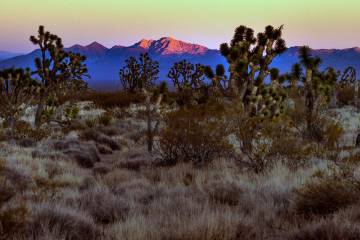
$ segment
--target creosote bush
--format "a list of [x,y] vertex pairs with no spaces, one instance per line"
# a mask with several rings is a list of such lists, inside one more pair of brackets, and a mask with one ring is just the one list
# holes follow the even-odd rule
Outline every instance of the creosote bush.
[[46,138],[50,135],[50,130],[45,128],[41,128],[35,129],[30,126],[27,122],[22,121],[18,121],[15,125],[13,130],[15,139],[19,139],[19,140],[23,139],[28,138],[32,139],[36,141],[39,141]]
[[210,162],[216,158],[223,156],[229,156],[232,152],[232,148],[227,139],[229,132],[228,126],[224,122],[222,110],[203,107],[195,107],[191,108],[184,108],[168,114],[165,118],[165,128],[160,131],[159,138],[159,147],[164,163],[171,165],[180,162],[192,162],[198,164],[202,164]]
[[349,105],[354,102],[355,96],[355,90],[353,87],[344,85],[346,86],[339,86],[337,89],[337,99],[339,104],[343,106],[345,105]]
[[295,207],[298,213],[306,216],[317,215],[324,216],[335,212],[358,202],[360,190],[359,187],[359,182],[355,179],[350,179],[342,173],[342,174],[335,173],[329,176],[325,175],[321,171],[316,175],[313,180],[306,183],[303,186],[296,190]]
[[129,104],[140,104],[144,102],[145,98],[142,94],[138,93],[133,93],[122,91],[118,91],[116,92],[89,92],[83,96],[80,97],[79,100],[84,101],[93,101],[96,106],[101,108],[108,109],[116,107],[127,107],[131,105]]

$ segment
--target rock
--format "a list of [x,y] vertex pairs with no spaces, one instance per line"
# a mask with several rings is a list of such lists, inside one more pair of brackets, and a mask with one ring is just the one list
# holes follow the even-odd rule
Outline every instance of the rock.
[[[343,129],[344,132],[342,136],[339,141],[339,147],[352,147],[356,146],[358,138],[360,127],[360,114],[357,110],[356,108],[349,106],[341,108],[333,109],[329,112],[333,113],[337,116],[334,117],[339,123]],[[360,138],[359,141],[360,143]]]

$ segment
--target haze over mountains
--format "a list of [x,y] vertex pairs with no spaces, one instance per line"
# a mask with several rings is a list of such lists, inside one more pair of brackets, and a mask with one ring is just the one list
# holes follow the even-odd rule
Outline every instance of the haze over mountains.
[[[167,37],[156,40],[148,40],[144,39],[131,46],[115,46],[111,48],[107,48],[95,41],[87,46],[75,45],[67,49],[87,56],[87,63],[91,79],[88,80],[90,87],[102,90],[113,90],[119,87],[119,79],[118,75],[119,69],[123,66],[126,59],[131,56],[137,56],[141,53],[149,52],[152,58],[159,61],[160,67],[159,81],[168,80],[166,76],[169,69],[175,62],[185,59],[194,63],[200,63],[204,65],[210,65],[214,67],[218,64],[222,64],[227,65],[226,60],[223,58],[218,50],[213,50],[200,45],[188,43]],[[339,49],[327,49],[313,50],[313,54],[320,56],[323,60],[322,68],[332,66],[339,70],[343,70],[348,66],[354,66],[360,73],[360,48]],[[40,54],[39,49],[28,54],[19,56],[0,54],[0,69],[14,66],[19,67],[34,67],[34,58]],[[283,54],[275,59],[272,66],[277,67],[283,72],[289,71],[292,65],[298,61],[298,47],[291,47]],[[1,60],[2,56],[7,59]]]

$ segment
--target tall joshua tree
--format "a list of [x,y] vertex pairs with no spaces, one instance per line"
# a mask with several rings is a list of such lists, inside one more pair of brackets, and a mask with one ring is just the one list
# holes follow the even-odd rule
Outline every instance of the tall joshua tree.
[[239,26],[236,30],[230,45],[226,43],[221,44],[220,49],[221,53],[227,60],[229,64],[229,70],[230,74],[229,85],[230,91],[234,94],[238,95],[245,102],[246,95],[251,92],[253,87],[262,85],[269,72],[269,66],[274,58],[286,50],[286,44],[282,37],[283,25],[276,29],[272,26],[267,26],[264,32],[258,33],[256,38],[254,35],[254,31],[252,29],[245,26]]
[[26,106],[30,104],[33,99],[37,84],[36,81],[31,78],[31,73],[29,69],[17,69],[11,68],[9,69],[5,69],[0,71],[0,113],[7,123],[7,124],[11,130],[14,126],[15,122],[20,116],[22,111]]
[[69,89],[87,86],[83,80],[87,76],[87,68],[83,61],[87,60],[84,56],[65,51],[61,38],[45,30],[44,26],[39,26],[38,32],[38,36],[31,36],[30,40],[33,44],[38,46],[40,50],[40,57],[36,58],[35,61],[36,70],[34,73],[38,75],[41,84],[38,98],[39,102],[38,107],[36,112],[35,123],[36,126],[40,126],[41,122],[41,116],[47,101],[48,97],[59,97],[59,94],[63,95],[70,92]]
[[150,90],[155,85],[155,81],[158,79],[159,67],[159,63],[155,61],[150,58],[149,54],[145,53],[140,55],[139,59],[131,57],[125,61],[126,65],[120,70],[120,80],[124,90],[131,92],[140,92],[144,94],[146,99],[145,102],[146,107],[147,125],[147,135],[148,151],[152,153],[155,132],[157,131],[157,123],[153,128],[153,115],[157,112],[162,100],[163,93],[166,89],[165,85],[162,84],[158,92],[157,99],[153,108],[151,106],[151,99],[153,95]]
[[338,73],[332,68],[328,68],[324,71],[320,72],[319,67],[322,60],[318,57],[311,56],[311,50],[308,46],[304,46],[299,49],[299,56],[301,65],[303,65],[305,69],[305,77],[303,78],[305,94],[305,103],[307,114],[307,128],[310,133],[313,129],[314,120],[318,112],[321,101],[323,99],[329,102],[332,96],[332,92],[335,85],[338,77]]
[[188,89],[196,90],[201,88],[204,84],[204,68],[205,67],[200,64],[193,64],[185,60],[179,62],[177,62],[171,67],[168,73],[168,78],[170,78],[173,82],[174,87],[179,91],[182,91]]
[[134,58],[136,57],[131,57],[125,61],[126,65],[121,69],[119,73],[121,84],[124,90],[131,92],[135,92],[142,91],[151,87],[155,85],[155,82],[158,78],[159,68],[159,64],[157,61],[153,61],[150,57],[148,53],[140,55],[139,59]]

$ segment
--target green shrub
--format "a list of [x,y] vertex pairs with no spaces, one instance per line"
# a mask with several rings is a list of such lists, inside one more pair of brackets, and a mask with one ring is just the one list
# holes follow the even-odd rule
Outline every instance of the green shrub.
[[69,121],[71,121],[77,117],[80,110],[78,106],[74,105],[70,105],[66,107],[64,111],[65,118]]

